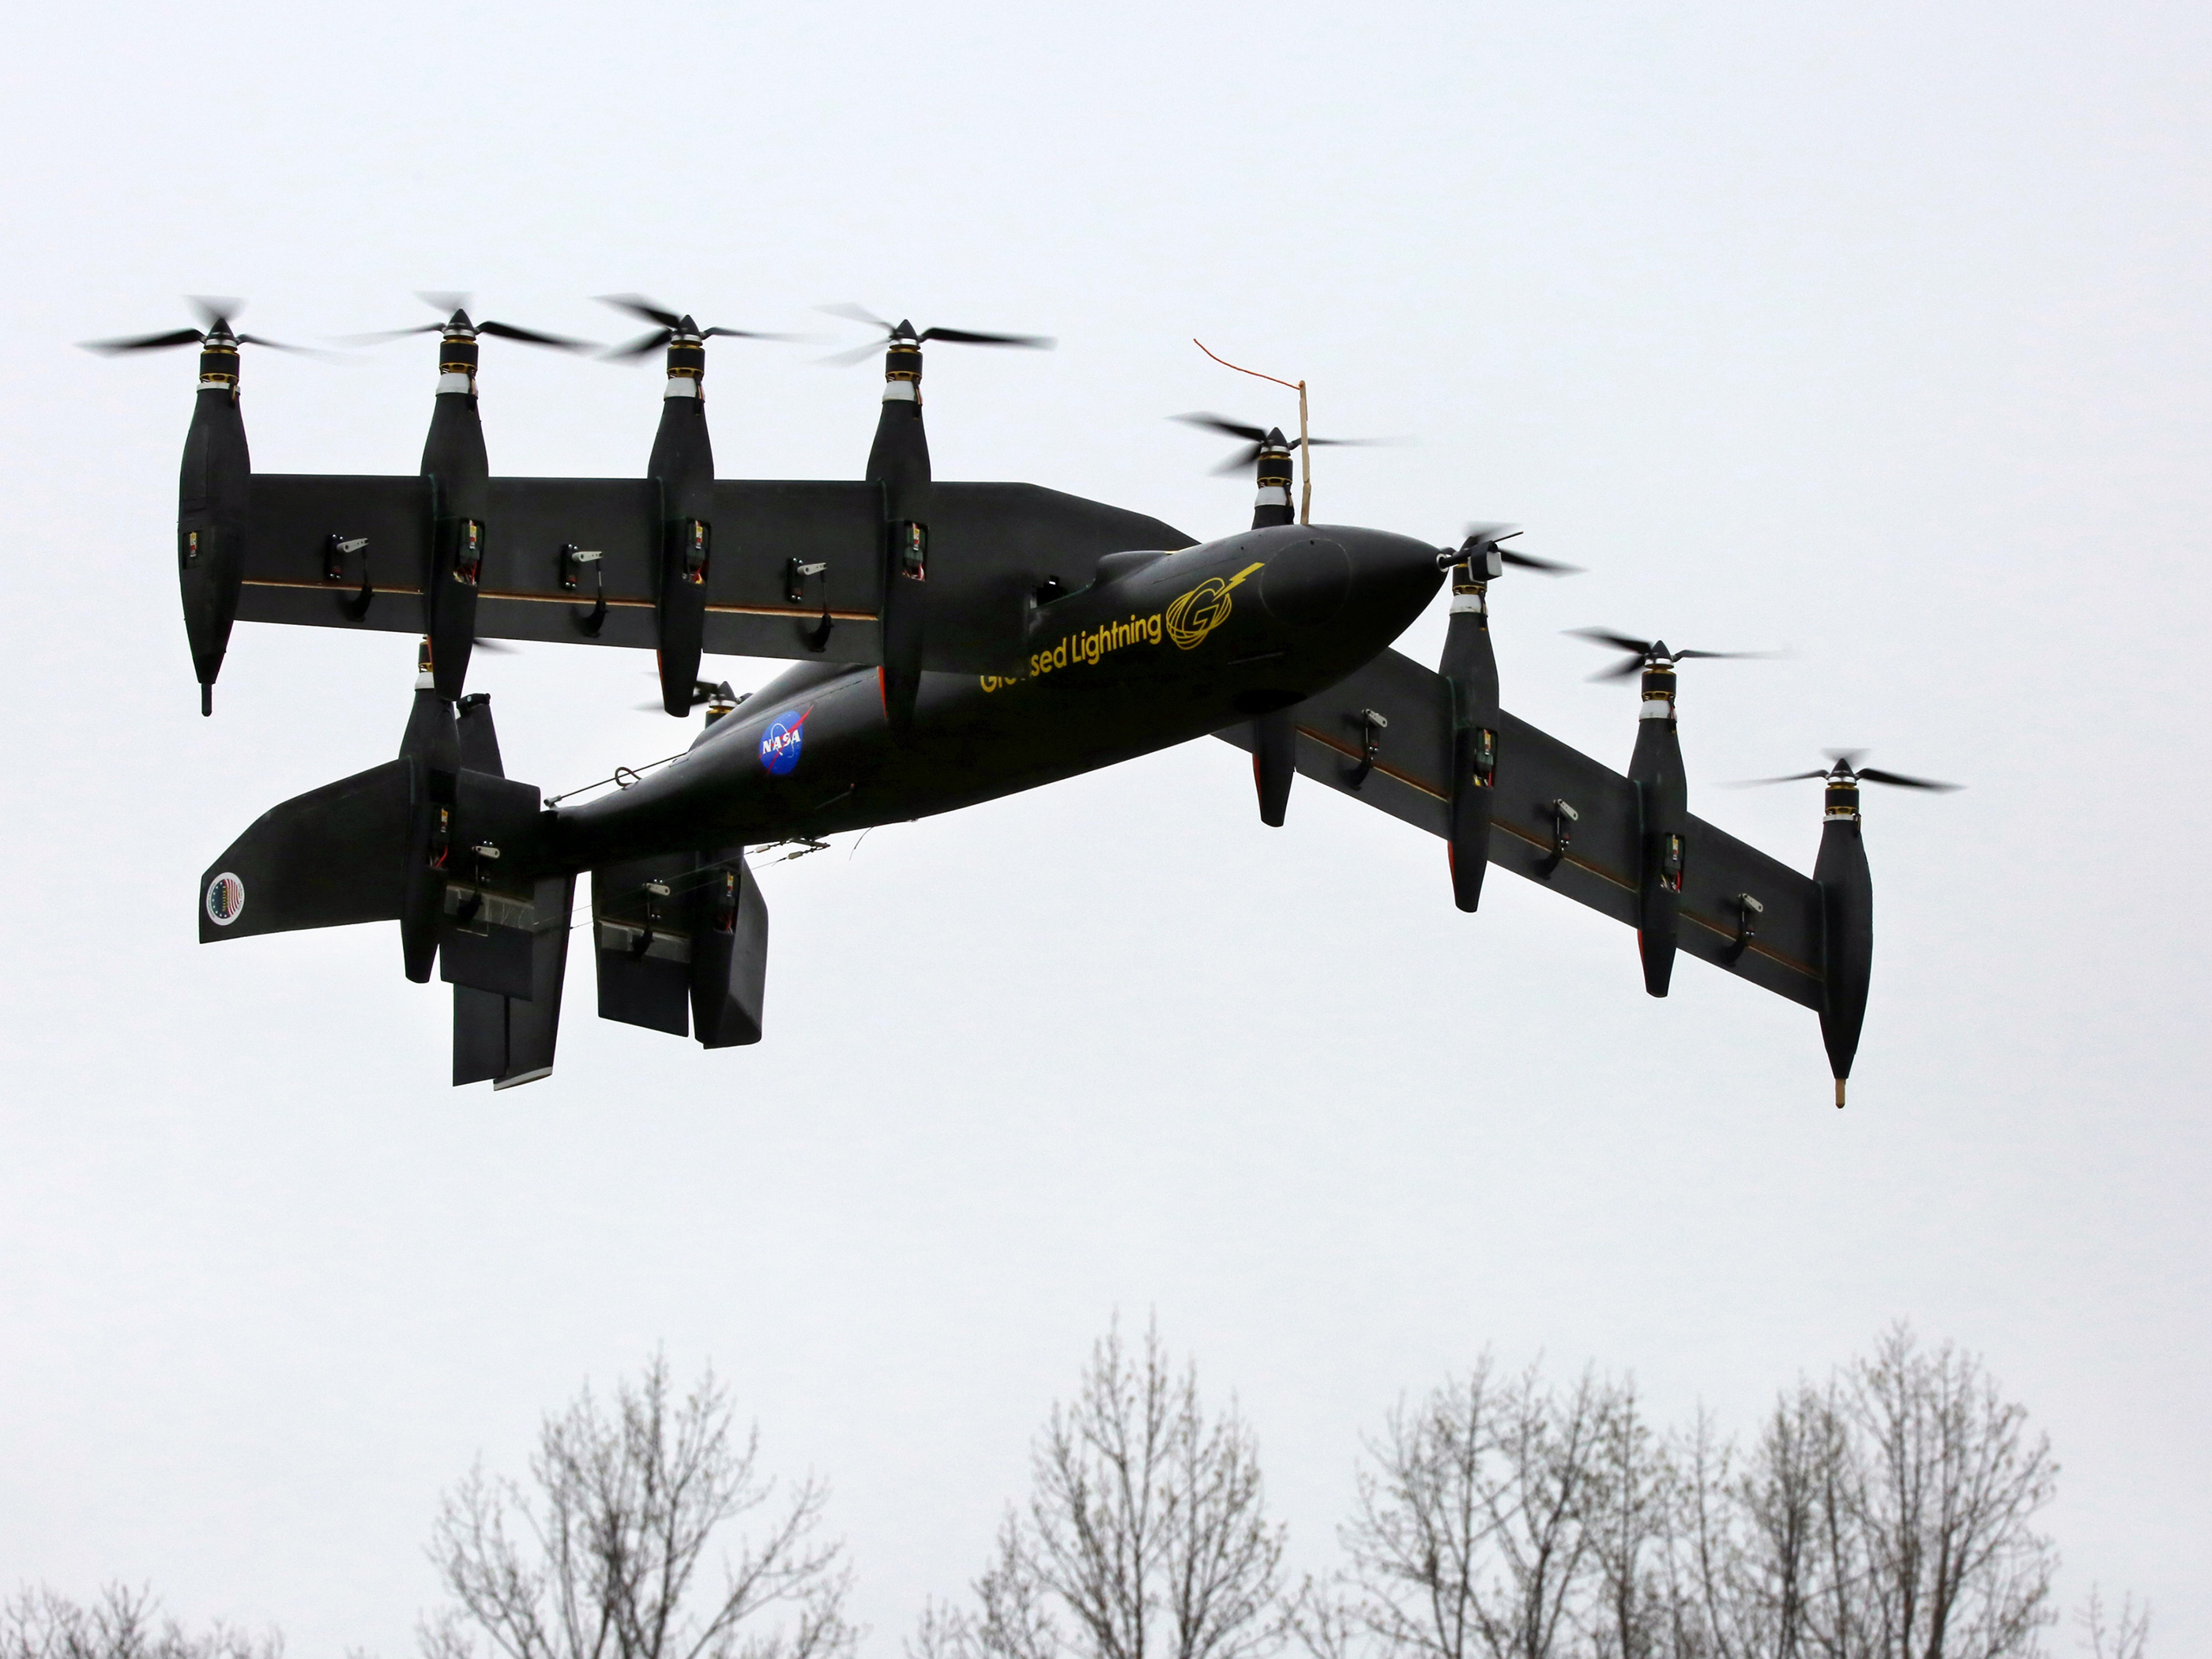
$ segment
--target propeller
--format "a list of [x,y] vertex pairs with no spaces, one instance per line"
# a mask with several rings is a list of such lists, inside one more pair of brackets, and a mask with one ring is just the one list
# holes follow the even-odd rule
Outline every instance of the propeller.
[[847,366],[858,362],[901,340],[916,346],[931,341],[1053,350],[1057,343],[1053,337],[983,332],[935,326],[916,331],[908,320],[893,324],[850,302],[816,307],[825,313],[884,330],[884,338],[818,360],[828,366]]
[[1695,649],[1670,650],[1662,641],[1642,641],[1601,629],[1567,629],[1568,634],[1626,653],[1626,660],[1613,668],[1589,677],[1594,681],[1630,678],[1649,666],[1674,664],[1690,659],[1773,659],[1778,653],[1716,652]]
[[237,298],[187,295],[187,302],[201,318],[204,326],[198,329],[185,328],[156,334],[82,342],[81,348],[103,355],[173,348],[216,341],[254,345],[307,355],[316,355],[311,349],[233,331],[229,319],[247,303]]
[[1583,574],[1583,568],[1538,557],[1504,547],[1503,543],[1522,533],[1521,526],[1512,524],[1475,522],[1467,525],[1464,540],[1457,550],[1444,550],[1439,562],[1448,567],[1463,562],[1473,564],[1487,554],[1494,554],[1498,562],[1551,575]]
[[1246,446],[1212,470],[1213,476],[1225,476],[1249,470],[1257,461],[1264,448],[1271,446],[1292,450],[1299,448],[1302,441],[1312,447],[1374,447],[1389,444],[1393,440],[1310,438],[1305,440],[1286,439],[1279,428],[1262,428],[1209,412],[1194,412],[1168,417],[1178,422],[1243,441]]
[[471,321],[465,308],[471,296],[465,293],[418,290],[416,297],[448,316],[444,322],[340,337],[339,344],[368,345],[422,334],[441,334],[455,331],[509,339],[518,342],[579,352],[598,349],[596,343],[536,331],[495,320]]
[[1834,764],[1826,770],[1811,770],[1778,777],[1740,781],[1728,787],[1753,787],[1816,779],[1836,782],[1871,782],[1942,793],[1955,792],[1965,786],[1858,766],[1857,762],[1867,751],[1861,750],[1828,750],[1823,751]]
[[803,336],[720,327],[700,327],[688,313],[674,313],[641,295],[598,295],[599,301],[658,325],[654,331],[623,345],[609,349],[601,354],[607,361],[629,361],[640,359],[665,346],[678,333],[692,335],[702,340],[715,337],[735,337],[788,342],[801,339]]

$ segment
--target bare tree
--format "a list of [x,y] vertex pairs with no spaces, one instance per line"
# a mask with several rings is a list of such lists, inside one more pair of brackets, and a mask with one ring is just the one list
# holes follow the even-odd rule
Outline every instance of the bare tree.
[[453,1603],[420,1627],[424,1659],[468,1659],[479,1632],[504,1659],[825,1659],[848,1652],[857,1635],[842,1617],[848,1581],[840,1544],[818,1538],[826,1490],[809,1478],[720,1560],[720,1584],[705,1583],[708,1548],[726,1525],[769,1506],[775,1483],[757,1472],[757,1428],[736,1437],[730,1402],[709,1371],[687,1395],[677,1397],[665,1357],[655,1356],[635,1384],[622,1383],[609,1413],[586,1388],[565,1411],[544,1420],[527,1485],[475,1470],[443,1500],[428,1552]]
[[1425,1659],[1550,1659],[1585,1641],[1602,1653],[1648,1653],[1645,1553],[1659,1526],[1659,1477],[1629,1390],[1586,1372],[1572,1388],[1554,1395],[1534,1370],[1500,1382],[1487,1355],[1464,1377],[1449,1382],[1416,1406],[1395,1408],[1381,1437],[1367,1441],[1355,1516],[1342,1534],[1350,1562],[1334,1598],[1309,1583],[1294,1609],[1293,1627],[1319,1659],[1333,1659],[1357,1632],[1388,1654]]
[[1673,1650],[1683,1659],[2025,1659],[2051,1619],[2048,1591],[2056,1556],[2032,1519],[2051,1497],[2056,1472],[2045,1440],[2027,1434],[2024,1408],[2005,1401],[1977,1363],[1948,1346],[1929,1353],[1901,1326],[1824,1386],[1807,1382],[1778,1398],[1747,1458],[1717,1441],[1706,1418],[1677,1447],[1677,1506],[1666,1551]]
[[1924,1351],[1909,1328],[1899,1324],[1884,1335],[1873,1355],[1849,1369],[1842,1392],[1842,1413],[1862,1449],[1850,1508],[1864,1553],[1868,1652],[1902,1659],[1996,1659],[2031,1651],[2039,1630],[2055,1619],[2048,1601],[2057,1555],[2050,1540],[2033,1528],[2033,1517],[2053,1497],[2057,1471],[2045,1436],[2029,1436],[2024,1407],[2006,1401],[1977,1360],[1949,1346]]
[[161,1610],[150,1590],[112,1583],[88,1603],[79,1604],[45,1586],[24,1587],[0,1605],[0,1659],[281,1659],[284,1643],[273,1628],[258,1636],[217,1620],[204,1632],[190,1632]]
[[1643,1415],[1632,1378],[1604,1389],[1595,1446],[1596,1502],[1586,1505],[1584,1523],[1597,1573],[1598,1602],[1589,1620],[1588,1646],[1601,1659],[1648,1659],[1666,1650],[1663,1558],[1671,1530],[1676,1476]]
[[1134,1354],[1125,1346],[1117,1323],[1096,1345],[1073,1402],[1055,1406],[1032,1451],[1032,1494],[1002,1522],[991,1563],[975,1586],[980,1610],[970,1613],[932,1604],[908,1650],[914,1659],[1251,1659],[1280,1642],[1276,1602],[1284,1531],[1267,1520],[1255,1439],[1234,1405],[1209,1418],[1199,1397],[1194,1366],[1174,1370],[1153,1323]]
[[[1686,1432],[1662,1437],[1646,1422],[1632,1385],[1587,1373],[1571,1388],[1549,1388],[1534,1370],[1501,1381],[1487,1358],[1413,1407],[1401,1403],[1366,1449],[1355,1514],[1341,1534],[1348,1565],[1325,1587],[1309,1579],[1290,1607],[1289,1625],[1315,1659],[1354,1659],[1354,1648],[1392,1659],[2028,1659],[2048,1623],[2054,1553],[2033,1521],[2051,1494],[2056,1471],[2046,1444],[1975,1362],[1948,1346],[1929,1352],[1902,1326],[1886,1334],[1871,1357],[1780,1396],[1747,1450],[1729,1443],[1702,1411]],[[2099,1610],[2093,1640],[2140,1659],[2140,1621],[2124,1607],[2119,1628],[2106,1632]]]
[[2136,1606],[2131,1595],[2124,1596],[2115,1624],[2108,1625],[2100,1587],[2094,1585],[2075,1618],[2081,1631],[2080,1649],[2091,1656],[2091,1659],[2144,1659],[2151,1613],[2148,1605]]

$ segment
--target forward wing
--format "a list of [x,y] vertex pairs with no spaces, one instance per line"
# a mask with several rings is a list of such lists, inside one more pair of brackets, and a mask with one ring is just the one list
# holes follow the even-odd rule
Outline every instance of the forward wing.
[[[704,646],[709,653],[872,663],[880,659],[878,629],[884,535],[884,490],[877,483],[733,480],[716,483]],[[650,479],[491,478],[476,617],[479,637],[651,647],[661,530],[659,487]],[[429,480],[416,477],[259,474],[252,478],[240,619],[372,631],[424,632],[433,510]],[[1190,546],[1192,538],[1149,517],[1028,484],[941,483],[933,489],[927,667],[989,672],[1020,658],[1024,598],[1048,579],[1079,587],[1104,553]],[[792,600],[793,564],[825,567],[802,580],[802,599]],[[563,559],[573,550],[599,552],[598,570]],[[606,611],[596,634],[584,630],[602,590]],[[814,646],[825,605],[833,625],[829,646]]]
[[[1494,782],[1490,861],[1632,927],[1636,924],[1639,811],[1635,787],[1626,778],[1509,714],[1503,715]],[[1442,838],[1446,833],[1450,743],[1449,690],[1439,674],[1389,650],[1332,688],[1302,702],[1292,710],[1299,773]],[[1698,818],[1691,818],[1680,913],[1680,948],[1816,1012],[1823,1006],[1821,898],[1813,880]],[[1750,944],[1737,951],[1738,896],[1747,893],[1765,906]],[[1358,783],[1370,710],[1389,721],[1376,735],[1379,752],[1365,781]],[[1251,748],[1249,726],[1239,726],[1217,734],[1238,747]],[[1564,823],[1569,839],[1560,851],[1561,801],[1578,816]]]

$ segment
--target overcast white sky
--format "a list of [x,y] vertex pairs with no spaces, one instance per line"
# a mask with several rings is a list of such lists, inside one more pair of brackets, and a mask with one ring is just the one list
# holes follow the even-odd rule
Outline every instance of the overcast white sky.
[[[1114,1310],[1146,1311],[1251,1414],[1298,1565],[1327,1565],[1360,1430],[1475,1353],[1633,1369],[1663,1417],[1708,1402],[1734,1424],[1899,1317],[1978,1351],[2057,1443],[2067,1601],[2097,1579],[2153,1598],[2163,1654],[2212,1650],[2203,836],[2212,12],[2184,3],[1253,6],[137,6],[93,3],[18,14],[0,76],[10,646],[0,672],[14,743],[1,836],[16,896],[0,974],[0,1581],[149,1579],[182,1612],[282,1624],[299,1656],[409,1652],[435,1496],[477,1455],[515,1465],[542,1410],[651,1351],[724,1370],[779,1467],[826,1475],[875,1656],[978,1569],[1035,1425]],[[1973,786],[1960,796],[1869,799],[1880,949],[1851,1109],[1836,1114],[1812,1018],[1689,961],[1663,1004],[1643,996],[1630,933],[1501,875],[1476,918],[1453,910],[1439,844],[1304,784],[1281,831],[1258,824],[1244,757],[1210,742],[772,871],[769,1041],[725,1054],[598,1020],[579,951],[556,1077],[499,1097],[447,1088],[447,994],[405,983],[390,927],[197,947],[196,874],[267,805],[388,756],[404,722],[412,642],[240,629],[210,722],[198,720],[172,576],[175,470],[192,396],[189,356],[97,361],[70,342],[185,323],[180,292],[250,295],[248,326],[304,339],[428,319],[411,289],[471,288],[490,316],[623,338],[591,294],[639,288],[727,325],[791,329],[840,299],[930,324],[1058,333],[1057,355],[932,352],[927,404],[939,477],[1030,480],[1154,514],[1202,538],[1244,523],[1249,485],[1206,477],[1218,447],[1161,417],[1193,408],[1287,421],[1288,399],[1206,363],[1188,340],[1313,384],[1317,431],[1414,435],[1416,447],[1326,453],[1316,515],[1447,539],[1468,518],[1510,518],[1586,577],[1501,583],[1493,606],[1509,706],[1617,766],[1632,745],[1632,697],[1564,627],[1600,624],[1790,660],[1693,665],[1682,709],[1695,809],[1809,869],[1818,796],[1710,786],[1812,764],[1828,744]],[[479,662],[514,774],[558,790],[678,747],[638,654],[541,649]],[[262,471],[413,471],[434,374],[418,341],[346,368],[262,356],[247,364],[247,428]],[[659,378],[490,343],[483,410],[496,471],[634,475],[651,443]],[[856,477],[875,421],[875,373],[720,343],[708,386],[724,476]],[[1441,610],[1405,646],[1433,661]]]

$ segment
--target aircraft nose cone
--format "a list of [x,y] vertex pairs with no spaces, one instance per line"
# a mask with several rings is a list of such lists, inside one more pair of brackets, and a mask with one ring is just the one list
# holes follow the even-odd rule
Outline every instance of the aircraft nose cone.
[[1320,627],[1334,620],[1341,611],[1352,587],[1353,567],[1351,556],[1337,540],[1317,535],[1306,535],[1276,553],[1267,562],[1260,580],[1261,598],[1267,613],[1287,626],[1300,629]]
[[1363,624],[1389,630],[1391,638],[1421,613],[1443,580],[1433,544],[1382,531],[1330,526],[1323,533],[1343,544],[1352,566],[1353,576],[1348,607]]

